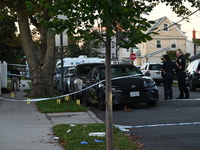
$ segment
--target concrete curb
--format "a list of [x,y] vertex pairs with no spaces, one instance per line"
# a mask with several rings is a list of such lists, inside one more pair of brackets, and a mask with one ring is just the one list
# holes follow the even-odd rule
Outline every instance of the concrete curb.
[[96,117],[96,116],[93,112],[89,111],[87,112],[75,112],[59,113],[46,113],[45,115],[48,120],[50,120],[53,126],[60,124],[82,124],[99,123],[103,123],[103,121],[102,121]]

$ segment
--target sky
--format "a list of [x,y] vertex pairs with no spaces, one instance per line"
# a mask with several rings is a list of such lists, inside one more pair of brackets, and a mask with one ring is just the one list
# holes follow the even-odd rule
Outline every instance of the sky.
[[[192,40],[192,32],[195,28],[196,34],[196,38],[200,38],[200,11],[197,11],[197,12],[189,17],[189,22],[183,21],[179,22],[180,25],[181,23],[181,30],[184,32],[186,32],[186,36],[187,36],[189,40]],[[176,16],[178,15],[174,13],[170,7],[165,5],[166,4],[159,4],[158,6],[154,8],[152,12],[151,12],[147,18],[151,20],[155,20],[162,17],[166,16],[173,22],[177,22],[181,20],[182,18]],[[192,12],[196,11],[197,9],[198,8],[194,8],[188,7]],[[185,4],[188,6],[189,6],[189,4]]]

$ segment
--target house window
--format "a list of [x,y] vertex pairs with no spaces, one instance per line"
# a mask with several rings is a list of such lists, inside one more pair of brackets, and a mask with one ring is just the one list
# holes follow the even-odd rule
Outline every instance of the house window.
[[176,48],[176,40],[173,40],[171,43],[171,48]]
[[112,53],[112,58],[115,58],[115,53]]
[[164,24],[163,29],[163,31],[169,31],[169,29],[168,24]]
[[116,42],[112,41],[112,48],[115,48],[115,43]]
[[126,52],[129,52],[130,51],[128,47],[126,50]]
[[161,40],[157,40],[156,46],[157,48],[161,48]]

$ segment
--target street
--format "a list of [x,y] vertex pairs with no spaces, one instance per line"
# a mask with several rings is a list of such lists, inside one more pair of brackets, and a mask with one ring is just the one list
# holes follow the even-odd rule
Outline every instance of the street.
[[[113,115],[113,123],[116,125],[128,126],[132,128],[128,132],[133,139],[141,145],[143,150],[198,150],[200,146],[199,137],[200,139],[200,113],[199,109],[200,105],[200,88],[193,92],[190,91],[190,99],[176,100],[178,99],[174,99],[179,96],[179,91],[177,86],[173,86],[173,92],[174,100],[164,100],[163,86],[158,86],[160,100],[155,107],[149,107],[145,104],[137,104],[127,107],[131,109],[131,112],[124,111],[124,109],[119,107],[115,108],[114,106]],[[89,109],[94,112],[99,119],[105,121],[105,111],[99,111],[97,106],[91,106]]]

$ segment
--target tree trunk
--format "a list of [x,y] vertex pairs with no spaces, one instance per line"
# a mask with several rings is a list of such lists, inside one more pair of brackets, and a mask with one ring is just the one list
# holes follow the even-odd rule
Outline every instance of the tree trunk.
[[113,138],[113,114],[112,105],[112,101],[111,80],[111,38],[108,34],[108,31],[106,34],[106,73],[107,71],[106,76],[106,108],[106,149],[108,150],[112,150],[114,149]]
[[46,33],[47,37],[48,38],[42,38],[47,40],[41,43],[47,43],[47,45],[42,47],[44,47],[45,48],[40,50],[40,53],[35,49],[34,42],[33,42],[29,24],[28,17],[26,10],[25,4],[25,0],[19,0],[16,2],[16,6],[18,21],[20,32],[20,36],[25,55],[26,55],[27,60],[30,74],[31,74],[31,79],[32,83],[30,96],[53,96],[54,94],[53,90],[54,90],[53,86],[54,74],[56,60],[55,39],[55,35],[51,34],[50,30],[45,30],[50,32]]

